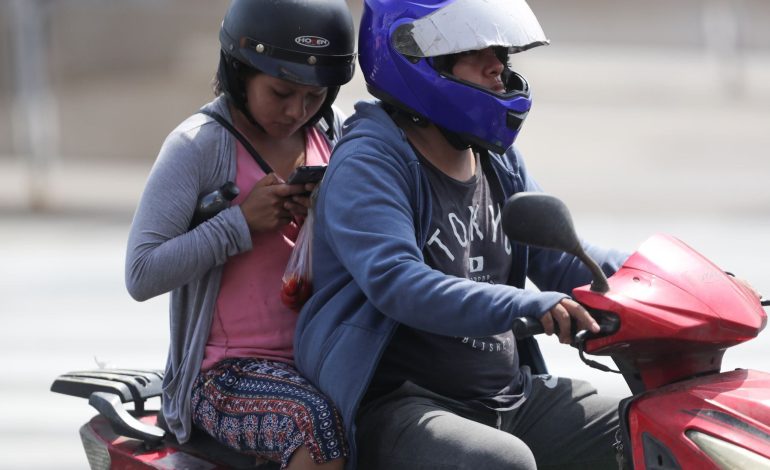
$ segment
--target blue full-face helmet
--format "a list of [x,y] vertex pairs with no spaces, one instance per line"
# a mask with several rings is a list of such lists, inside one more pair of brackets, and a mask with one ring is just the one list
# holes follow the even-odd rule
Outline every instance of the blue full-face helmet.
[[[549,43],[541,27],[525,0],[365,0],[359,35],[359,61],[370,93],[402,111],[431,122],[460,141],[502,153],[513,143],[531,106],[530,89],[525,79],[507,67],[507,55]],[[497,93],[458,79],[437,65],[446,56],[463,52],[489,48],[503,51],[506,67],[502,77],[507,91]]]

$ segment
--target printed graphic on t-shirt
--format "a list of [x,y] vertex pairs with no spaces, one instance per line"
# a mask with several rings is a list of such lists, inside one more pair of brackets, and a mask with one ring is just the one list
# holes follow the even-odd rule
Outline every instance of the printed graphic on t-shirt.
[[475,338],[466,337],[462,338],[462,344],[466,344],[473,349],[492,353],[497,352],[510,353],[512,345],[512,339],[507,334],[495,337]]
[[[494,274],[488,271],[488,266],[494,267],[493,263],[501,261],[500,255],[511,255],[511,246],[509,240],[502,232],[500,221],[501,209],[500,205],[491,204],[482,207],[477,204],[466,207],[467,211],[465,218],[455,212],[448,212],[443,224],[439,222],[432,230],[431,234],[427,241],[426,251],[430,253],[432,262],[447,267],[451,274],[466,272],[469,279],[480,282],[494,282]],[[486,220],[491,227],[483,227],[487,230],[482,231],[481,222]],[[489,255],[494,257],[489,262],[485,261]],[[479,218],[479,211],[487,217]],[[485,234],[491,238],[485,239]]]
[[432,202],[432,218],[428,237],[424,251],[427,264],[447,274],[470,279],[478,282],[505,283],[510,266],[511,244],[503,232],[501,223],[502,201],[493,200],[488,179],[482,172],[478,164],[477,175],[465,183],[450,178],[431,167],[425,168],[431,184]]

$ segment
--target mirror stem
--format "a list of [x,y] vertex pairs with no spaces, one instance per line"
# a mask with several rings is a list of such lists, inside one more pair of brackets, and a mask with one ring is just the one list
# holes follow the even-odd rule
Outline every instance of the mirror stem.
[[607,277],[599,266],[591,257],[587,255],[580,245],[579,248],[575,254],[589,269],[593,276],[590,289],[595,292],[604,293],[610,291]]

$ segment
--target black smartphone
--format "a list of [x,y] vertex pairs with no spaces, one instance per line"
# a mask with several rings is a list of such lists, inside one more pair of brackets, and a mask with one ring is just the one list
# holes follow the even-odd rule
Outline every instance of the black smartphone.
[[318,165],[314,166],[299,166],[290,174],[286,182],[289,184],[295,184],[316,183],[321,180],[326,169],[326,165]]

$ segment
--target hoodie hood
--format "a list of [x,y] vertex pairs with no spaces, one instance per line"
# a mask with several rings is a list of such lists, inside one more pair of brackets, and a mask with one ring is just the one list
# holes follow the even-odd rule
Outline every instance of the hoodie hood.
[[389,114],[383,109],[381,100],[364,100],[356,103],[354,107],[355,113],[344,122],[342,133],[343,137],[337,142],[337,147],[344,145],[350,140],[363,138],[369,140],[371,145],[375,145],[390,155],[396,155],[403,158],[405,162],[418,162],[417,157],[411,147],[403,130],[397,126]]

